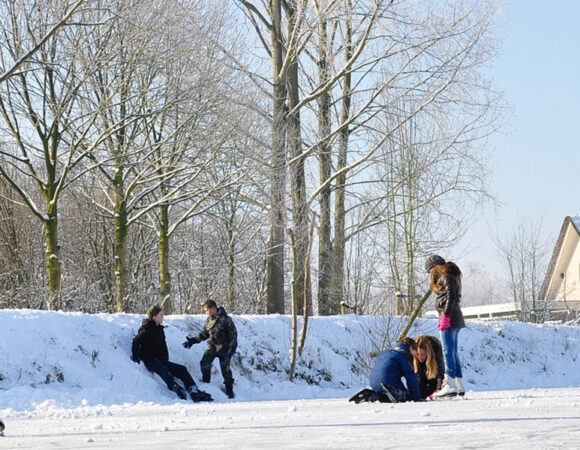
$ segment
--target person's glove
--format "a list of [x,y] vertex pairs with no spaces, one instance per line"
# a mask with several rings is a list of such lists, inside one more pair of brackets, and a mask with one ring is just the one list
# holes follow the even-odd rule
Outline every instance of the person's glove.
[[236,352],[236,350],[235,349],[231,349],[228,353],[229,358],[232,358],[233,356]]
[[446,316],[447,315],[442,315],[438,323],[437,328],[441,331],[451,328],[450,317]]
[[198,343],[199,342],[197,339],[193,337],[187,336],[186,341],[182,344],[184,348],[188,349],[192,347],[193,345]]
[[140,358],[136,355],[131,355],[131,360],[136,363],[139,364],[140,362]]

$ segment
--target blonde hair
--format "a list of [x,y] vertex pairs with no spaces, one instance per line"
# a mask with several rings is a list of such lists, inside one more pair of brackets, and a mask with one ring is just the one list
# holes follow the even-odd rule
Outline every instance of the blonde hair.
[[[425,362],[426,370],[426,374],[428,379],[433,379],[437,378],[438,374],[438,367],[435,353],[433,347],[431,337],[423,335],[416,338],[415,340],[417,347],[417,349],[421,349],[425,351],[427,357]],[[419,362],[417,358],[414,358],[414,368],[415,372],[419,372]]]

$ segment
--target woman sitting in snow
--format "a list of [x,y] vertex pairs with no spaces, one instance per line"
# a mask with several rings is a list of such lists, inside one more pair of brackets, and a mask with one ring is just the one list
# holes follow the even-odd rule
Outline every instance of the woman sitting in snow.
[[432,399],[432,394],[442,388],[445,369],[443,358],[442,347],[441,343],[436,337],[428,335],[422,335],[415,339],[417,347],[414,359],[414,369],[418,376],[421,393],[421,398],[425,399],[429,397]]

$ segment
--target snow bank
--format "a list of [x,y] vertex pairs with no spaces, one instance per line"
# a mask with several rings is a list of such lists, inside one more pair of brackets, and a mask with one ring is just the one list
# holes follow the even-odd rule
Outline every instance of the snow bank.
[[[20,310],[1,310],[0,352],[3,362],[0,368],[0,410],[18,411],[58,407],[147,403],[168,404],[178,401],[165,387],[161,380],[130,360],[131,341],[144,316],[131,314],[90,314]],[[306,347],[298,361],[294,383],[289,381],[291,323],[288,316],[233,315],[239,336],[239,346],[232,365],[235,381],[236,401],[345,397],[367,383],[367,376],[376,354],[390,345],[389,339],[397,335],[405,320],[351,315],[309,318]],[[510,322],[470,323],[460,334],[460,354],[462,358],[466,388],[473,390],[525,389],[533,387],[580,387],[580,328],[567,326],[542,326]],[[181,345],[187,335],[197,333],[203,325],[205,315],[174,315],[165,318],[167,340],[171,360],[186,365],[196,381],[200,380],[199,362],[205,347],[203,343],[186,350]],[[213,395],[216,401],[229,401],[221,390],[223,380],[216,360],[213,368],[211,384],[200,386]],[[436,320],[419,319],[409,335],[437,334]]]

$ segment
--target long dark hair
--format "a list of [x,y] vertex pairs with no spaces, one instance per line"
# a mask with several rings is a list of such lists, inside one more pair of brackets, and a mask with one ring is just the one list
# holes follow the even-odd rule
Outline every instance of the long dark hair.
[[430,274],[430,290],[436,293],[440,291],[443,287],[443,284],[439,280],[443,278],[456,276],[460,278],[462,274],[459,268],[455,263],[451,262],[447,262],[444,264],[436,265],[431,269]]

